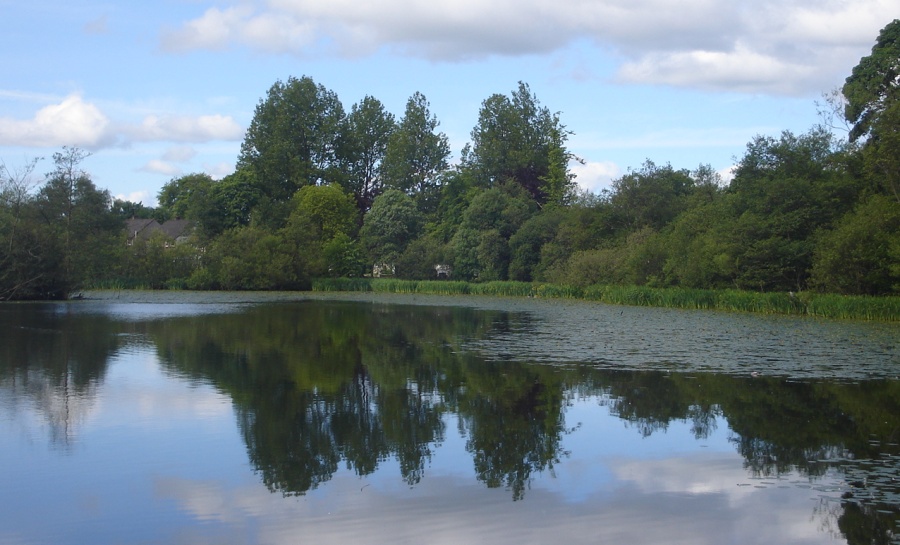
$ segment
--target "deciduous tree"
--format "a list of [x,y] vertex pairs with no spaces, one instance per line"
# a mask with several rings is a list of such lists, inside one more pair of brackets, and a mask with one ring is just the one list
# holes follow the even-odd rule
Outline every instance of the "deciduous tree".
[[350,112],[347,116],[341,142],[341,157],[346,177],[345,185],[355,198],[361,215],[368,211],[376,197],[381,193],[383,185],[381,171],[382,162],[385,156],[389,140],[396,127],[394,116],[386,111],[382,103],[373,97],[367,95],[360,103],[352,105]]
[[334,92],[305,76],[298,79],[291,76],[286,82],[276,82],[257,106],[254,116],[247,130],[238,161],[238,168],[251,168],[265,194],[275,202],[286,202],[301,187],[337,180],[338,163],[336,154],[344,115],[343,106]]
[[422,208],[430,211],[436,205],[433,201],[438,194],[439,176],[447,169],[450,152],[448,137],[442,132],[436,132],[439,124],[436,116],[430,112],[429,103],[423,94],[416,92],[407,102],[405,112],[398,126],[389,139],[386,149],[382,167],[385,188],[397,189],[413,197]]
[[542,205],[550,202],[565,203],[571,195],[574,188],[574,177],[568,170],[568,162],[574,157],[565,148],[568,132],[560,122],[559,116],[540,104],[527,84],[520,82],[518,88],[509,96],[495,94],[484,101],[480,110],[478,123],[471,133],[472,146],[465,151],[463,161],[467,168],[473,169],[480,185],[484,187],[493,187],[505,183],[516,183],[526,189],[535,201]]
[[421,216],[412,198],[402,191],[395,189],[388,189],[376,199],[370,211],[366,214],[360,234],[362,243],[373,263],[395,263],[412,240],[418,236],[422,227]]
[[865,137],[876,131],[878,122],[882,114],[900,99],[900,19],[895,19],[881,30],[869,56],[863,57],[846,80],[842,90],[843,94],[847,101],[845,108],[845,117],[852,125],[850,136],[851,141]]

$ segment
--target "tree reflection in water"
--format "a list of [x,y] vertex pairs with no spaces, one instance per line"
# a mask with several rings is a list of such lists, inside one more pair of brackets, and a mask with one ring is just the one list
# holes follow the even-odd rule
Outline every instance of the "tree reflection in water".
[[344,465],[362,476],[374,473],[387,459],[397,460],[402,479],[411,486],[423,479],[435,450],[445,439],[445,427],[454,417],[464,435],[476,478],[490,487],[504,487],[520,500],[538,473],[552,470],[566,454],[562,446],[567,402],[572,396],[593,397],[643,436],[665,432],[673,422],[688,422],[695,438],[704,439],[726,421],[734,444],[753,476],[772,477],[795,472],[814,480],[830,471],[846,475],[845,497],[834,517],[839,532],[851,543],[890,543],[898,520],[900,470],[896,464],[900,426],[900,381],[878,380],[850,383],[697,373],[692,374],[598,369],[576,363],[553,366],[517,361],[487,361],[464,347],[473,340],[487,339],[498,329],[514,330],[521,317],[502,311],[330,301],[308,302],[254,306],[237,312],[125,321],[98,314],[64,312],[65,305],[3,307],[0,317],[0,392],[8,399],[31,399],[51,424],[51,441],[65,443],[103,380],[110,357],[130,339],[121,333],[139,333],[153,342],[163,366],[172,375],[212,384],[232,398],[249,459],[269,489],[287,495],[301,495],[329,480]]
[[121,339],[114,332],[116,325],[108,318],[99,315],[91,318],[67,312],[70,307],[54,304],[17,304],[3,306],[0,310],[0,398],[5,398],[7,410],[17,412],[25,409],[19,405],[27,400],[42,416],[48,426],[51,444],[64,449],[70,448],[79,424],[85,421],[92,410],[98,386],[103,382],[110,356],[120,347]]

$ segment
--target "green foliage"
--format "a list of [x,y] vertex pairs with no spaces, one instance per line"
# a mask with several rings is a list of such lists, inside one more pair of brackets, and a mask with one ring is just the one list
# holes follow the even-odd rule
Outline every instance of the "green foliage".
[[[227,290],[262,290],[301,289],[309,286],[308,273],[304,263],[297,261],[290,247],[280,236],[257,227],[250,226],[226,231],[209,247],[204,263],[208,273],[199,273],[211,279],[214,287]],[[198,276],[189,280],[188,285],[201,284],[209,279]]]
[[429,103],[423,94],[417,92],[408,100],[405,112],[396,129],[388,139],[381,170],[385,187],[398,190],[415,197],[416,201],[424,211],[430,211],[436,203],[433,202],[437,195],[440,174],[447,169],[450,153],[448,136],[441,132],[436,132],[439,123],[435,115],[430,112]]
[[451,263],[446,246],[435,235],[427,234],[412,241],[406,248],[396,262],[397,274],[400,278],[409,279],[434,279],[437,274],[435,267],[439,265],[445,265]]
[[[157,211],[124,201],[113,203],[108,193],[97,189],[79,166],[86,153],[68,149],[53,157],[57,168],[35,194],[21,175],[0,175],[0,298],[63,297],[76,286],[118,281],[152,287],[271,289],[309,285],[309,278],[364,275],[373,263],[394,265],[394,285],[415,290],[401,281],[435,280],[438,265],[452,267],[451,279],[494,286],[504,282],[540,282],[542,293],[593,298],[613,297],[613,286],[630,286],[621,300],[660,301],[660,295],[643,288],[742,289],[724,308],[782,305],[744,295],[745,291],[779,294],[813,289],[842,293],[891,295],[900,292],[900,211],[900,103],[897,99],[896,62],[898,19],[883,29],[871,56],[862,59],[843,89],[860,144],[841,143],[820,126],[800,135],[756,136],[747,146],[727,187],[709,164],[690,171],[649,161],[614,181],[611,188],[598,195],[576,193],[568,164],[575,159],[565,148],[568,133],[557,115],[541,105],[524,82],[509,95],[493,94],[485,100],[459,164],[450,169],[448,142],[422,93],[413,93],[398,124],[380,101],[368,95],[345,114],[337,95],[307,77],[275,83],[258,105],[241,150],[236,172],[217,182],[204,173],[171,179],[160,192]],[[121,240],[122,219],[138,215],[189,218],[198,226],[197,249],[160,247],[157,241],[126,249]]]
[[801,294],[806,315],[825,318],[882,321],[900,321],[900,296],[880,297],[853,296],[833,294],[807,294]]
[[313,280],[311,286],[311,291],[326,292],[363,292],[372,291],[372,284],[373,280],[368,278],[350,278],[341,277],[337,278],[318,278]]
[[668,256],[664,265],[664,276],[669,283],[689,288],[725,288],[731,286],[737,274],[734,257],[740,249],[729,235],[735,223],[733,208],[731,204],[732,196],[717,196],[712,201],[703,203],[686,211],[677,218],[664,235],[665,244],[668,249]]
[[596,284],[588,286],[576,286],[561,284],[500,281],[473,283],[458,281],[417,281],[394,279],[323,278],[313,281],[313,291],[370,291],[384,293],[451,295],[478,295],[564,299],[578,299],[616,305],[660,307],[693,310],[713,310],[767,314],[798,315],[821,318],[884,321],[900,321],[900,297],[872,297],[814,293],[772,292],[766,293],[730,289],[718,290],[671,287],[665,288],[617,284]]
[[116,216],[123,220],[135,218],[145,219],[156,218],[159,213],[157,209],[144,206],[141,202],[133,202],[116,198],[112,202],[111,212]]
[[476,192],[462,215],[460,226],[450,243],[454,254],[454,274],[463,279],[478,279],[486,281],[507,279],[510,257],[509,240],[527,220],[537,213],[537,206],[519,185],[506,185]]
[[421,217],[411,197],[397,189],[388,189],[376,199],[370,211],[366,214],[360,234],[361,241],[367,252],[371,263],[395,263],[403,253],[408,245],[418,236],[421,228]]
[[257,106],[241,147],[238,169],[248,168],[259,182],[263,194],[274,202],[284,202],[291,198],[298,189],[319,184],[324,181],[337,181],[339,171],[337,152],[344,119],[344,109],[336,94],[305,76],[299,79],[291,77],[285,82],[275,82]]
[[305,228],[312,229],[315,237],[323,241],[328,241],[339,235],[353,235],[356,228],[356,209],[352,196],[347,193],[337,184],[330,184],[317,186],[307,186],[300,189],[293,198],[293,211],[289,219],[291,223],[303,224]]
[[473,146],[464,153],[463,164],[474,172],[480,187],[489,188],[509,183],[518,185],[525,189],[532,199],[541,205],[549,203],[558,204],[566,203],[574,188],[574,177],[568,171],[568,163],[572,156],[564,147],[568,134],[556,114],[541,105],[527,84],[520,82],[517,90],[513,91],[509,97],[497,93],[484,101],[479,112],[478,123],[471,133]]
[[469,293],[479,295],[514,297],[530,297],[534,295],[534,287],[532,283],[528,282],[504,281],[492,281],[476,284],[469,285]]
[[285,251],[291,255],[295,267],[304,270],[300,277],[307,276],[315,277],[348,274],[360,274],[362,259],[360,246],[353,236],[356,230],[356,206],[353,197],[336,184],[320,186],[307,186],[298,191],[292,202],[293,210],[285,227],[277,232],[285,244]]
[[466,280],[472,280],[477,278],[480,268],[478,257],[477,249],[480,243],[480,233],[474,229],[462,227],[458,230],[450,242],[450,246],[453,257],[453,269],[455,277]]
[[900,100],[898,100],[883,111],[873,129],[873,136],[864,144],[863,153],[866,174],[874,180],[881,191],[892,196],[895,202],[900,204]]
[[659,167],[648,159],[640,170],[631,172],[613,182],[610,202],[616,227],[620,229],[633,230],[649,227],[658,230],[668,224],[685,210],[689,196],[693,191],[694,183],[687,170],[676,171],[669,165]]
[[210,192],[211,206],[198,215],[197,219],[200,228],[210,239],[226,230],[249,225],[253,218],[254,212],[262,197],[262,192],[259,186],[259,182],[251,170],[245,168],[238,170],[213,184]]
[[785,131],[778,140],[768,137],[757,137],[748,146],[747,152],[735,170],[735,177],[728,190],[732,195],[733,225],[725,235],[732,249],[731,262],[726,268],[735,272],[734,282],[739,288],[765,290],[798,290],[806,287],[812,262],[813,245],[812,238],[818,229],[828,226],[850,208],[858,192],[858,184],[840,167],[843,156],[831,134],[821,129],[815,129],[799,137]]
[[542,213],[534,215],[523,223],[520,228],[509,238],[510,260],[508,275],[511,280],[524,281],[530,281],[541,276],[539,265],[541,261],[541,249],[554,238],[564,215],[561,208],[546,210]]
[[481,232],[479,239],[479,243],[476,249],[477,258],[479,265],[478,279],[481,281],[495,281],[507,278],[507,266],[509,259],[509,252],[508,245],[506,240],[496,228]]
[[890,197],[874,195],[840,220],[833,230],[822,233],[817,239],[812,270],[812,283],[826,292],[878,295],[891,293],[900,283],[900,269],[897,265],[900,261],[900,205]]
[[382,103],[373,97],[367,96],[359,103],[353,105],[345,121],[345,127],[341,141],[340,156],[346,176],[345,185],[354,196],[361,214],[368,211],[376,197],[382,192],[383,184],[381,172],[382,162],[386,154],[388,143],[396,127],[394,116],[386,111]]
[[362,276],[365,270],[367,261],[363,258],[363,252],[360,244],[345,233],[340,233],[323,244],[322,252],[327,272],[330,276],[343,277],[355,277]]
[[[199,265],[200,255],[196,248],[189,244],[172,245],[164,233],[156,232],[147,239],[135,239],[129,247],[122,244],[123,254],[118,271],[118,280],[123,281],[132,286],[138,285],[148,289],[164,289],[174,281],[184,281],[192,275],[195,268]],[[102,279],[96,277],[95,282]]]
[[892,107],[900,97],[900,45],[900,19],[895,19],[881,30],[870,55],[863,57],[853,69],[842,89],[846,101],[845,118],[854,125],[849,135],[852,141],[871,134],[885,109]]
[[187,219],[193,221],[198,229],[200,236],[206,240],[211,240],[226,230],[250,224],[253,209],[259,204],[262,195],[256,178],[252,171],[247,168],[243,168],[219,181],[213,180],[208,174],[202,173],[189,174],[173,179],[162,187],[158,195],[159,207],[157,216],[168,219]]
[[215,182],[207,173],[194,173],[172,179],[161,188],[157,197],[162,214],[168,219],[181,219],[198,220],[209,210],[213,209],[212,188]]
[[46,279],[53,278],[52,286],[44,286],[48,296],[55,298],[64,297],[72,290],[84,285],[93,279],[101,279],[116,267],[118,254],[116,248],[120,242],[120,235],[125,223],[111,211],[112,199],[108,191],[97,189],[86,172],[81,169],[81,163],[90,155],[77,148],[65,148],[53,155],[55,169],[47,175],[46,182],[34,198],[35,215],[34,242],[42,240],[41,246],[59,253],[59,262],[54,258],[47,264],[61,269],[47,270],[45,263],[38,266],[45,271],[41,273]]

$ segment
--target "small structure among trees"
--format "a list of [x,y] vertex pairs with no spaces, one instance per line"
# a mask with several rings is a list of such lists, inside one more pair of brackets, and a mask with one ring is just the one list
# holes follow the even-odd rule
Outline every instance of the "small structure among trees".
[[168,220],[161,224],[154,219],[140,218],[126,219],[126,246],[133,246],[135,242],[145,242],[158,233],[166,238],[166,247],[184,243],[192,233],[193,225],[191,221],[182,219]]

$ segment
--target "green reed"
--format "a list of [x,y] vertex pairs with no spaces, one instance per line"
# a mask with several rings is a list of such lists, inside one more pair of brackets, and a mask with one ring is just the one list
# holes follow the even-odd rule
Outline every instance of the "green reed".
[[590,300],[607,304],[705,310],[715,310],[769,314],[800,315],[833,319],[853,319],[887,321],[900,321],[900,297],[874,297],[850,296],[804,292],[757,292],[737,290],[716,290],[673,287],[659,288],[644,286],[595,285],[582,288],[557,284],[497,281],[482,283],[470,283],[459,281],[418,281],[395,279],[328,278],[315,280],[313,284],[313,291],[370,291],[384,293],[428,294],[441,295],[478,295]]

